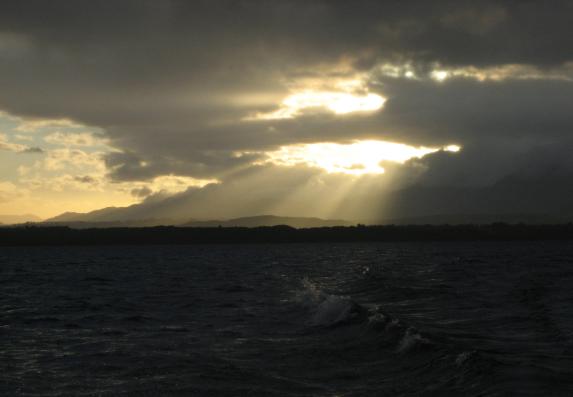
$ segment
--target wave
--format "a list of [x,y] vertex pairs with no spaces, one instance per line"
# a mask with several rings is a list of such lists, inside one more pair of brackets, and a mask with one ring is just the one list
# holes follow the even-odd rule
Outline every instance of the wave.
[[396,352],[407,352],[417,347],[433,344],[428,336],[424,336],[414,327],[403,324],[400,320],[382,311],[379,306],[368,307],[355,302],[351,297],[327,293],[306,277],[302,282],[302,289],[295,291],[295,301],[305,308],[310,315],[305,322],[306,326],[331,328],[350,324],[359,325],[361,329],[375,331],[378,335],[382,334],[387,338],[395,339],[397,345]]
[[[384,311],[380,306],[360,304],[349,296],[327,293],[316,284],[305,278],[302,282],[302,287],[294,293],[299,313],[302,306],[303,335],[308,338],[307,343],[313,347],[312,360],[336,361],[335,357],[344,356],[346,365],[357,368],[375,378],[383,379],[396,376],[397,373],[409,374],[395,382],[397,389],[384,389],[387,385],[380,386],[390,395],[399,390],[399,394],[405,395],[423,390],[432,395],[466,395],[471,396],[496,395],[492,391],[494,386],[493,377],[501,365],[491,355],[454,342],[445,335],[422,331],[411,324]],[[343,376],[333,370],[332,377]],[[414,377],[417,382],[408,381]],[[327,371],[321,367],[320,371]]]
[[431,342],[427,338],[423,337],[418,331],[412,328],[408,328],[400,341],[398,348],[398,352],[406,352],[416,347],[429,344]]
[[460,367],[475,359],[479,354],[474,350],[468,351],[466,346],[458,346],[439,337],[422,332],[415,327],[383,311],[381,307],[377,305],[368,306],[357,303],[350,296],[331,294],[326,292],[305,277],[302,281],[302,288],[295,291],[295,302],[304,308],[306,316],[304,322],[305,326],[315,330],[326,329],[336,329],[346,326],[350,328],[344,333],[360,339],[365,343],[375,343],[380,346],[386,347],[390,346],[394,353],[401,354],[417,351],[438,351],[449,356],[453,365]]
[[295,296],[295,300],[304,307],[311,312],[311,317],[306,323],[311,326],[318,326],[329,327],[340,324],[349,322],[351,320],[356,319],[364,315],[365,309],[347,296],[341,296],[326,293],[309,280],[305,278],[302,282],[304,288],[296,292]]

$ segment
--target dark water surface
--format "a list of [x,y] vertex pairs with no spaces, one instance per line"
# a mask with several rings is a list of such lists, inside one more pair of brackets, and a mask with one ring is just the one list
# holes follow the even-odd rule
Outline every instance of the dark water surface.
[[539,395],[573,395],[573,245],[569,243],[417,243],[102,247],[0,248],[0,396],[226,395],[282,396]]

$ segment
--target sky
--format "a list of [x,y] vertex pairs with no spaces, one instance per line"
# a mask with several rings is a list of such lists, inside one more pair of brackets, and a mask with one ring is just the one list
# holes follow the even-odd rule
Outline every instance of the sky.
[[86,212],[108,207],[129,207],[131,216],[207,219],[267,214],[372,220],[451,213],[573,213],[571,179],[573,175],[573,1],[476,1],[197,0],[37,1],[23,0],[0,4],[0,215],[33,214],[45,219],[66,212]]

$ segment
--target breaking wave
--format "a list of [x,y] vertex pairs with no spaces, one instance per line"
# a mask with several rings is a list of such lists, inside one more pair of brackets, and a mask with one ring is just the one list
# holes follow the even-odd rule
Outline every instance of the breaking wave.
[[341,296],[325,292],[307,278],[302,280],[302,288],[295,292],[295,301],[307,310],[309,316],[305,322],[306,326],[331,328],[337,326],[354,324],[363,335],[364,330],[377,331],[395,339],[397,343],[396,352],[406,352],[420,346],[431,344],[430,340],[413,327],[405,325],[398,319],[382,311],[379,306],[367,307],[356,302],[348,296]]

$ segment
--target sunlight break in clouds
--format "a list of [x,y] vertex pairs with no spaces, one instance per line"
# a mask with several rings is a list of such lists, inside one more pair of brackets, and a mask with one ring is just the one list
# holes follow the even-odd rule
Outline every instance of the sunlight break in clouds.
[[[330,173],[341,173],[353,175],[376,174],[384,173],[384,169],[380,163],[386,161],[401,163],[415,157],[420,158],[441,148],[415,147],[398,143],[370,140],[353,142],[349,144],[321,143],[285,146],[276,151],[266,153],[269,162],[281,165],[288,165],[305,164],[321,168]],[[449,145],[440,149],[455,152],[460,151],[460,146],[454,145]]]
[[343,92],[315,91],[308,90],[290,95],[282,101],[281,107],[275,111],[267,113],[260,113],[248,118],[250,120],[265,120],[286,119],[299,116],[304,110],[311,109],[324,109],[332,112],[336,114],[344,114],[356,112],[361,112],[374,111],[380,109],[384,104],[386,99],[379,95],[371,93],[361,95]]
[[473,79],[481,82],[490,81],[501,81],[510,79],[517,80],[552,80],[573,81],[573,62],[568,62],[558,67],[544,69],[530,65],[516,64],[508,64],[492,67],[488,67],[482,68],[470,66],[451,68],[442,68],[436,69],[430,72],[429,77],[434,80],[441,82],[451,78],[458,78]]

